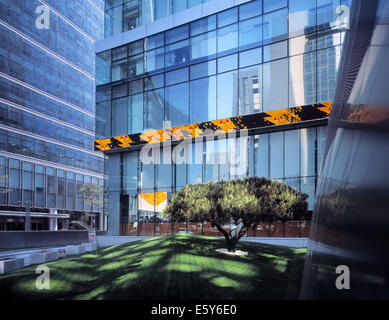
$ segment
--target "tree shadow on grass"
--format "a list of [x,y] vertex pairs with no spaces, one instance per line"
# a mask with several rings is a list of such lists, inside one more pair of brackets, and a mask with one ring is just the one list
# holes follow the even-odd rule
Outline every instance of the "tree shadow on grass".
[[197,299],[203,300],[208,299],[298,299],[305,254],[291,248],[244,242],[238,243],[238,249],[250,252],[246,257],[229,256],[215,252],[216,249],[225,247],[225,241],[221,239],[181,234],[175,234],[166,236],[138,241],[101,249],[94,253],[47,263],[50,269],[51,290],[38,290],[35,286],[36,275],[34,266],[0,277],[0,297],[21,299],[118,299],[153,300],[178,299],[182,300]]

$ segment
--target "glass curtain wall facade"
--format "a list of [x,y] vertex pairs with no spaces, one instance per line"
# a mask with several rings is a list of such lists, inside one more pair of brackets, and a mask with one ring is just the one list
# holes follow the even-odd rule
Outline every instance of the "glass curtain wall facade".
[[[78,201],[76,188],[87,182],[103,183],[104,156],[93,151],[95,132],[95,68],[94,43],[103,37],[104,7],[104,0],[57,1],[53,0],[38,1],[40,0],[19,1],[3,0],[0,4],[0,167],[1,174],[0,211],[0,230],[24,230],[24,216],[19,212],[25,212],[28,202],[31,209],[31,226],[32,230],[43,229],[54,230],[72,228],[71,221],[78,220],[89,209],[86,204]],[[97,227],[102,227],[100,218],[98,214],[103,208],[95,208]],[[62,218],[52,219],[56,215]]]
[[[171,127],[206,121],[246,115],[297,106],[332,101],[335,89],[336,79],[345,29],[345,20],[339,18],[339,13],[350,5],[350,1],[331,0],[297,1],[276,1],[258,0],[248,2],[179,26],[97,54],[96,61],[97,94],[96,109],[96,138],[100,139],[163,128],[164,121],[169,121]],[[160,198],[169,200],[172,194],[186,184],[250,176],[262,176],[281,180],[309,195],[309,209],[313,208],[316,180],[320,167],[326,135],[326,125],[257,134],[250,132],[248,137],[221,139],[217,141],[193,141],[192,164],[145,164],[140,161],[139,151],[128,151],[110,154],[106,168],[109,218],[113,235],[119,231],[119,223],[142,221],[160,213]],[[232,158],[240,152],[239,163],[214,164],[210,159]],[[155,198],[147,202],[152,206],[144,205],[143,193]],[[174,152],[163,150],[160,157],[170,158]]]

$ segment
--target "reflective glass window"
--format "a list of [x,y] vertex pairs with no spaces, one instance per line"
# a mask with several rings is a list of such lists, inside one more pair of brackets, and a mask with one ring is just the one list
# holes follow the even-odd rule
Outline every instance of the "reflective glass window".
[[262,62],[262,48],[257,48],[253,49],[242,52],[239,53],[239,66],[240,68],[252,65],[257,64]]
[[188,73],[188,68],[183,68],[168,72],[165,74],[166,80],[166,86],[172,85],[175,84],[182,82],[188,81],[189,74]]
[[80,174],[76,174],[76,210],[84,210],[84,201],[82,195],[82,189],[84,184],[83,181],[83,176]]
[[188,124],[189,122],[189,84],[187,83],[177,85],[168,87],[165,90],[165,99],[166,103],[165,108],[165,118],[167,121],[171,121],[171,126],[173,127]]
[[216,53],[216,31],[213,31],[191,38],[191,61],[197,61],[202,58],[206,58],[207,59],[212,58]]
[[57,204],[58,208],[63,209],[65,209],[65,194],[66,186],[65,171],[63,170],[58,169],[57,172],[57,197]]
[[275,132],[269,134],[270,148],[270,178],[275,179],[283,178],[284,176],[283,167],[284,169],[284,132]]
[[234,7],[234,8],[218,13],[217,17],[218,23],[218,28],[234,23],[238,21],[238,7]]
[[183,66],[188,64],[189,62],[189,58],[190,54],[189,49],[189,40],[185,40],[168,46],[166,46],[165,53],[165,64],[166,68],[170,68]]
[[236,69],[238,68],[238,56],[237,54],[233,54],[233,55],[226,56],[218,59],[218,73],[220,73]]
[[166,44],[168,44],[182,40],[187,39],[189,35],[189,25],[187,24],[184,25],[170,30],[165,33],[166,40]]
[[264,8],[264,12],[267,12],[276,10],[284,7],[287,6],[287,0],[263,0],[264,2],[263,4]]
[[115,136],[123,135],[128,133],[127,122],[127,98],[119,98],[121,99],[116,99],[112,101],[112,135]]
[[313,34],[304,35],[297,37],[289,39],[289,55],[295,55],[304,53],[316,50],[316,33],[311,33]]
[[231,53],[233,53],[237,51],[238,43],[238,24],[234,24],[220,29],[218,29],[218,51],[219,55],[225,55]]
[[257,1],[252,1],[246,4],[241,5],[239,8],[239,18],[240,20],[244,20],[261,14],[262,12],[262,1],[260,0],[255,0]]
[[190,32],[191,36],[193,36],[210,31],[216,29],[216,15],[212,15],[212,16],[207,17],[196,21],[191,23],[190,26]]
[[319,102],[332,101],[335,95],[336,81],[337,74],[340,58],[340,47],[339,46],[317,51],[317,99]]
[[145,41],[145,49],[148,50],[154,49],[160,47],[162,47],[164,44],[164,33],[160,33],[146,38]]
[[315,176],[315,155],[316,133],[316,128],[305,128],[300,130],[300,135],[301,157],[300,155],[301,176]]
[[258,136],[257,135],[257,139],[255,139],[255,175],[259,177],[269,177],[269,135],[267,134],[262,134]]
[[263,64],[263,110],[266,111],[275,110],[287,107],[288,105],[288,59],[282,59]]
[[153,72],[159,72],[163,71],[164,67],[164,48],[160,48],[158,49],[149,51],[145,53],[145,71],[150,73]]
[[152,90],[163,87],[164,85],[164,74],[160,74],[158,75],[152,76],[145,78],[145,90],[147,91]]
[[283,9],[264,15],[263,18],[263,42],[266,44],[271,42],[275,42],[286,39],[288,34],[288,27],[287,29],[288,21],[288,9]]
[[316,102],[316,52],[313,52],[301,55],[297,55],[289,58],[289,106],[297,106],[301,105],[312,104]]
[[169,0],[170,2],[171,14],[174,14],[184,10],[188,8],[187,0]]
[[337,13],[337,9],[340,5],[340,0],[317,0],[317,26],[318,30],[326,29],[332,27],[339,25],[340,19],[338,19],[339,15],[339,13]]
[[137,190],[138,180],[138,158],[139,154],[136,152],[127,152],[123,153],[123,188],[128,191],[133,190]]
[[299,141],[300,139],[299,134],[299,130],[288,130],[284,132],[285,146],[285,177],[296,177],[300,176],[300,146]]
[[144,71],[144,59],[143,54],[141,54],[139,55],[133,56],[128,59],[128,77],[129,79],[142,75]]
[[129,134],[142,132],[143,130],[143,94],[141,93],[139,94],[132,95],[128,97],[128,117],[127,122],[128,128],[127,133]]
[[300,35],[306,33],[304,34],[310,33],[316,30],[316,0],[295,0],[290,2],[289,7],[289,36],[292,37]]
[[216,119],[216,76],[211,76],[213,77],[209,77],[190,82],[190,123],[196,123],[203,122]]
[[210,61],[194,65],[193,64],[190,68],[190,76],[191,80],[211,75],[216,74],[216,60],[212,60]]
[[236,116],[238,112],[237,107],[237,90],[238,92],[237,84],[238,74],[237,70],[232,72],[229,72],[218,75],[218,81],[217,85],[218,85],[217,91],[218,95],[217,108],[217,118],[220,119],[227,118],[232,116]]
[[283,41],[281,42],[274,43],[270,45],[268,45],[263,47],[263,58],[264,62],[266,62],[286,57],[288,48],[287,41]]
[[29,202],[31,207],[32,203],[33,197],[33,192],[34,176],[33,169],[34,167],[32,163],[27,162],[23,162],[23,201],[25,202]]
[[112,81],[116,81],[124,79],[128,78],[127,77],[127,59],[123,59],[123,60],[114,61],[112,64]]
[[56,180],[56,169],[47,166],[46,170],[47,200],[47,207],[50,208],[55,208],[56,206],[56,189],[57,191]]
[[262,42],[262,35],[261,31],[262,23],[262,15],[251,19],[240,22],[239,31],[239,46],[241,50],[243,50],[259,46]]
[[262,110],[262,65],[260,65],[239,70],[239,108],[238,115],[246,115],[261,112]]
[[44,172],[44,167],[40,165],[35,165],[35,206],[38,207],[44,207],[45,205],[45,193]]
[[149,129],[161,129],[163,125],[164,113],[164,89],[156,89],[158,90],[149,91],[144,94],[144,130]]

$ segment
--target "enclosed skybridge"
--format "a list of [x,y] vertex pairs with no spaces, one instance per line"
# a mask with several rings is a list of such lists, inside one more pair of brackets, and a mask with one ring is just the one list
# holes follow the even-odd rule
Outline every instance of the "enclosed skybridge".
[[301,106],[247,115],[180,126],[155,130],[144,131],[141,133],[127,135],[123,135],[105,139],[95,140],[95,151],[102,151],[106,153],[126,151],[139,148],[149,144],[171,142],[172,144],[180,142],[187,139],[206,137],[211,137],[219,139],[228,134],[239,134],[240,131],[247,130],[250,135],[302,127],[307,127],[311,125],[325,124],[328,120],[332,104],[330,101],[321,103]]

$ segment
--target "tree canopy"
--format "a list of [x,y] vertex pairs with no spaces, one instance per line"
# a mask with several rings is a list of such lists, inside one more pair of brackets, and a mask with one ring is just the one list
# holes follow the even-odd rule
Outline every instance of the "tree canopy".
[[[306,213],[308,205],[306,201],[308,196],[294,189],[282,182],[271,180],[265,178],[249,177],[250,178],[236,179],[226,181],[202,183],[195,185],[187,185],[179,191],[175,193],[163,212],[164,215],[174,220],[184,219],[192,221],[208,221],[220,231],[226,239],[229,251],[234,251],[237,243],[242,236],[246,233],[249,228],[254,226],[263,222],[282,221],[290,220],[301,217]],[[238,228],[228,231],[222,227],[233,222]]]

